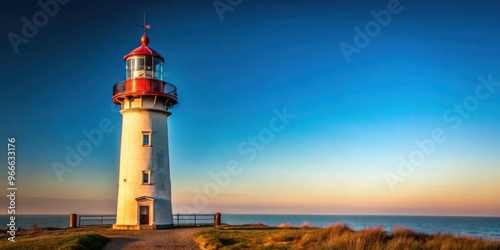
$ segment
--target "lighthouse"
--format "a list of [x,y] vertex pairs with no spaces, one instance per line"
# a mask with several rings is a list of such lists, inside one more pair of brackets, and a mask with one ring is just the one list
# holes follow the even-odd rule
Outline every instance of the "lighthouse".
[[144,35],[140,38],[141,45],[123,57],[126,64],[126,80],[114,84],[112,101],[121,107],[120,112],[122,116],[122,127],[116,222],[113,226],[114,229],[136,230],[143,229],[160,229],[173,227],[171,191],[167,118],[171,115],[171,108],[178,103],[176,88],[173,84],[164,81],[163,76],[164,58],[156,51],[148,46],[149,41],[144,28]]

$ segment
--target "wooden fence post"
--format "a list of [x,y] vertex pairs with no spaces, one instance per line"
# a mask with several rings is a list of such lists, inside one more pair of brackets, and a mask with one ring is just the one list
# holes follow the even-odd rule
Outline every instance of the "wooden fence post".
[[77,216],[78,218],[77,214],[70,214],[70,223],[69,227],[72,228],[76,228],[78,227],[77,220]]
[[221,222],[221,214],[222,213],[218,212],[214,215],[214,224],[215,228],[218,228],[220,226]]

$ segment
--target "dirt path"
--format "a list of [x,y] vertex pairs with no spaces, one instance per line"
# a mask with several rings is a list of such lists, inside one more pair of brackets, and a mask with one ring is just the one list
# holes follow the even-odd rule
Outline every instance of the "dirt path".
[[[82,234],[95,233],[100,234],[110,239],[111,241],[107,243],[104,249],[106,250],[123,249],[139,249],[143,250],[154,249],[163,249],[184,250],[199,249],[194,241],[193,236],[195,232],[212,227],[177,227],[172,229],[158,230],[134,230],[130,231],[122,230],[114,230],[110,227],[86,226],[88,227],[72,228],[74,229],[67,228],[63,229],[55,228],[44,228],[37,230],[23,230],[19,232],[18,237],[25,239],[47,236],[62,236],[72,234]],[[6,234],[1,236],[5,238]]]
[[131,231],[114,231],[112,235],[104,235],[112,240],[106,244],[104,250],[127,249],[166,249],[197,250],[199,249],[193,239],[193,234],[201,229],[199,228],[174,228],[176,229],[162,230],[153,230]]

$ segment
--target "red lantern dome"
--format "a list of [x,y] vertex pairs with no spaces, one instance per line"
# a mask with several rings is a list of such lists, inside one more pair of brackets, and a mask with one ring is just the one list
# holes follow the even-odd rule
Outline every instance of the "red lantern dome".
[[164,60],[164,59],[158,52],[151,48],[147,46],[149,43],[149,38],[145,35],[144,34],[141,38],[141,43],[143,44],[132,51],[128,54],[124,56],[124,60],[127,60],[130,56],[139,55],[151,55],[161,59],[163,62]]

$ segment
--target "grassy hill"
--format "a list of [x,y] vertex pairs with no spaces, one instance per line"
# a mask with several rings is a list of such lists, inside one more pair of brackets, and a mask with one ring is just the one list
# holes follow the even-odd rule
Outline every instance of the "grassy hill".
[[403,250],[408,249],[434,249],[439,250],[454,249],[475,250],[480,249],[489,250],[500,249],[500,241],[468,237],[460,237],[447,234],[438,234],[432,235],[415,232],[410,229],[402,227],[397,227],[391,232],[386,232],[380,227],[366,228],[356,232],[344,224],[337,224],[324,228],[316,228],[304,225],[299,228],[295,228],[285,224],[280,227],[269,227],[262,225],[250,225],[238,228],[230,227],[223,229],[206,229],[195,234],[195,240],[200,248],[208,250],[219,249],[223,250],[238,249],[343,249],[352,249],[356,250],[375,249]]

